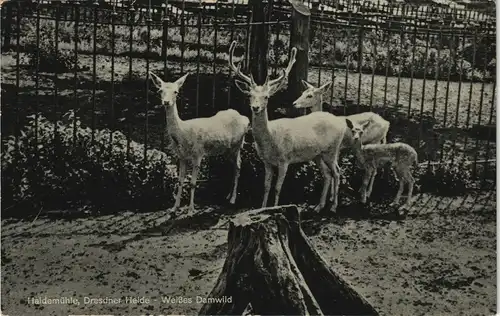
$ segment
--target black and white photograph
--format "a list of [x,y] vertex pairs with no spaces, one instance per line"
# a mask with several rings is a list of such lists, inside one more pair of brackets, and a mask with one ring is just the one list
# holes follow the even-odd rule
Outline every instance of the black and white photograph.
[[387,316],[452,315],[484,316],[497,314],[497,177],[496,0],[0,0],[1,96],[1,287],[0,316],[315,315],[374,315]]

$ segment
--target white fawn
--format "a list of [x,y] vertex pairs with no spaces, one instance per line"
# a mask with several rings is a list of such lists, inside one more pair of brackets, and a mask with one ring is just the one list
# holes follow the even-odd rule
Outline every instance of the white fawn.
[[392,206],[398,205],[404,189],[404,184],[408,182],[408,193],[405,205],[409,205],[411,201],[415,181],[412,175],[411,167],[418,165],[418,159],[416,150],[411,146],[402,142],[383,144],[372,144],[362,145],[361,140],[365,129],[369,122],[361,125],[346,119],[347,126],[352,131],[353,139],[353,150],[360,165],[364,168],[365,172],[361,189],[361,202],[365,204],[367,199],[371,194],[374,180],[377,173],[377,169],[390,162],[399,180],[399,188],[395,198],[391,205]]
[[179,208],[184,180],[186,172],[186,167],[189,161],[192,165],[192,172],[190,192],[190,202],[189,209],[194,212],[194,195],[198,174],[203,157],[210,156],[230,156],[234,165],[233,186],[227,197],[231,204],[235,204],[241,165],[241,149],[250,123],[247,117],[239,114],[236,110],[231,109],[220,111],[211,117],[182,120],[179,116],[176,104],[178,94],[188,75],[186,74],[174,82],[166,82],[150,71],[153,83],[159,89],[162,104],[165,108],[166,116],[166,127],[167,135],[171,140],[172,149],[179,159],[178,180],[178,187],[173,212]]
[[258,155],[264,164],[265,172],[264,194],[262,208],[267,205],[268,198],[275,167],[279,170],[275,188],[275,197],[274,206],[278,205],[282,185],[290,164],[314,160],[321,168],[324,179],[324,185],[320,201],[315,210],[323,209],[326,203],[326,195],[332,176],[334,180],[334,193],[331,197],[332,202],[331,211],[336,212],[338,188],[340,181],[340,173],[337,162],[340,146],[347,127],[345,121],[329,113],[319,112],[296,118],[285,118],[269,121],[267,111],[268,99],[285,85],[290,70],[295,62],[296,48],[292,48],[288,65],[285,71],[277,78],[270,81],[268,77],[262,85],[257,85],[251,75],[245,75],[233,62],[233,55],[236,44],[236,40],[230,45],[229,56],[229,65],[237,77],[243,80],[235,80],[236,85],[240,91],[249,96],[252,115],[252,129]]

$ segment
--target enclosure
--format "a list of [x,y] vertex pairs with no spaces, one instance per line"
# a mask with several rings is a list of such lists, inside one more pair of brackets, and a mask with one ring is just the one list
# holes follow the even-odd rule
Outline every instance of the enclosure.
[[[15,1],[2,4],[2,225],[2,255],[29,261],[19,250],[22,243],[35,254],[39,243],[54,243],[61,238],[68,238],[79,254],[63,261],[71,265],[89,256],[104,265],[121,251],[101,252],[99,244],[111,233],[113,240],[132,234],[145,237],[137,242],[146,250],[129,249],[119,255],[120,265],[136,252],[147,258],[155,251],[150,238],[159,238],[162,247],[192,234],[192,243],[210,244],[205,252],[182,242],[186,249],[165,259],[180,273],[171,288],[151,293],[159,296],[180,290],[176,282],[191,282],[185,293],[210,290],[193,274],[190,281],[175,262],[192,256],[193,270],[200,263],[208,272],[212,261],[220,260],[225,250],[225,228],[219,224],[233,213],[260,206],[263,192],[263,166],[254,149],[250,132],[244,146],[237,206],[224,205],[232,176],[224,159],[212,158],[205,160],[196,195],[197,214],[184,214],[184,220],[162,222],[173,203],[173,193],[177,180],[176,164],[165,135],[165,115],[149,71],[170,82],[189,72],[176,104],[182,119],[210,116],[229,107],[251,118],[247,97],[237,89],[227,61],[230,42],[237,40],[236,60],[260,82],[268,73],[275,78],[287,64],[292,42],[296,41],[296,9],[287,1],[180,1],[136,1]],[[300,93],[299,78],[318,86],[332,80],[332,87],[324,97],[324,110],[341,116],[372,110],[391,122],[388,142],[402,141],[414,146],[419,156],[415,202],[406,220],[394,217],[388,205],[398,186],[391,173],[381,172],[377,178],[371,203],[365,207],[358,204],[362,174],[348,153],[342,155],[339,215],[312,217],[307,223],[310,235],[329,260],[374,297],[376,308],[387,314],[408,314],[430,311],[453,314],[459,308],[470,308],[472,315],[495,310],[493,294],[495,265],[496,115],[496,12],[476,4],[462,8],[426,3],[307,1],[307,58],[300,61],[303,73],[295,69],[287,89],[270,98],[268,110],[270,119],[303,115],[290,104]],[[305,208],[318,202],[322,180],[314,163],[291,165],[282,190],[281,204],[296,203]],[[361,271],[369,267],[398,279],[398,291],[409,289],[408,299],[414,306],[405,311],[406,300],[396,302],[396,294],[389,299],[359,279],[370,277]],[[31,280],[11,260],[1,272],[10,271],[13,279]],[[180,226],[161,238],[147,228],[159,221],[170,228]],[[391,274],[388,267],[400,264],[408,251],[412,257],[410,264]],[[458,244],[452,264],[444,264],[450,244]],[[171,312],[192,313],[200,307],[189,305]],[[429,243],[429,247],[410,251],[404,242],[414,245]],[[128,274],[129,283],[120,285],[113,293],[120,293],[137,275]],[[71,285],[61,280],[62,288],[82,289],[89,285]],[[355,264],[357,256],[376,260],[368,264]],[[380,258],[378,253],[392,247],[391,258]],[[12,298],[25,297],[27,293],[11,290]],[[425,286],[407,281],[421,276]],[[427,259],[441,253],[437,265]],[[437,280],[441,272],[454,280]],[[373,245],[375,238],[384,239],[384,244]],[[463,228],[472,221],[477,229]],[[72,278],[80,272],[70,269]],[[45,259],[45,250],[36,255]],[[211,230],[221,230],[212,237]],[[332,250],[329,245],[341,245]]]

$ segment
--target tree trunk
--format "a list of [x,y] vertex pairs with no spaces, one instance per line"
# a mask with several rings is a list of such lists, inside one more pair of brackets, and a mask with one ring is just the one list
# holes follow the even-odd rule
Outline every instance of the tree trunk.
[[228,236],[228,253],[225,264],[214,288],[208,296],[212,298],[226,298],[227,303],[207,303],[200,310],[200,315],[228,314],[241,315],[250,302],[254,314],[309,315],[378,315],[377,311],[345,281],[329,268],[307,239],[300,226],[299,209],[294,205],[253,210],[241,214],[231,221]]

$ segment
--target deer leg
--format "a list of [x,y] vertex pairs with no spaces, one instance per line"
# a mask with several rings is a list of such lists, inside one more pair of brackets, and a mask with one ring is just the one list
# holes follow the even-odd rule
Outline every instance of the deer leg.
[[399,188],[397,192],[396,196],[394,200],[390,205],[393,206],[395,206],[399,204],[399,201],[403,192],[404,188],[405,178],[403,174],[399,168],[395,168],[395,172],[397,175],[399,179]]
[[182,191],[182,189],[185,177],[186,169],[186,161],[181,159],[179,160],[178,171],[178,185],[177,192],[173,209],[173,211],[177,210],[179,208],[181,199]]
[[366,167],[362,182],[361,189],[360,187],[361,199],[361,203],[365,204],[367,201],[367,188],[371,178],[373,172],[371,168],[367,167]]
[[[330,183],[331,187],[331,197],[335,194],[334,181],[333,177],[331,177],[331,185]],[[337,162],[337,167],[340,172],[340,168]]]
[[415,181],[409,170],[406,170],[405,175],[406,180],[408,184],[408,194],[407,198],[406,203],[408,206],[411,202],[413,190],[414,185]]
[[190,192],[190,204],[189,208],[190,212],[195,210],[194,205],[194,195],[197,182],[197,179],[202,159],[202,157],[195,157],[192,162],[193,166],[192,172]]
[[268,164],[265,164],[265,174],[264,189],[264,193],[262,205],[262,208],[266,207],[268,199],[270,189],[273,176],[273,169],[272,165]]
[[373,170],[370,178],[369,181],[368,189],[366,194],[368,199],[370,197],[372,192],[373,186],[374,181],[377,174],[377,169]]
[[286,175],[288,168],[288,163],[285,163],[278,166],[278,175],[275,187],[275,199],[274,206],[278,206],[281,189]]
[[336,209],[338,205],[338,194],[340,182],[340,169],[338,164],[335,158],[332,158],[332,156],[328,157],[323,155],[323,160],[328,167],[333,179],[332,183],[333,189],[333,193],[331,197],[330,196],[330,201],[332,201],[332,205],[330,209],[332,212],[336,212]]
[[240,174],[241,166],[241,149],[238,149],[235,156],[234,162],[234,175],[232,191],[228,194],[227,199],[230,200],[230,204],[235,204],[236,197],[237,195],[237,191]]
[[332,195],[334,194],[333,189],[333,182],[331,174],[329,168],[321,158],[322,157],[318,157],[315,161],[318,167],[321,171],[323,178],[323,187],[319,204],[315,207],[314,211],[317,212],[321,210],[325,207],[327,194],[328,193],[328,189],[331,185],[332,191]]

